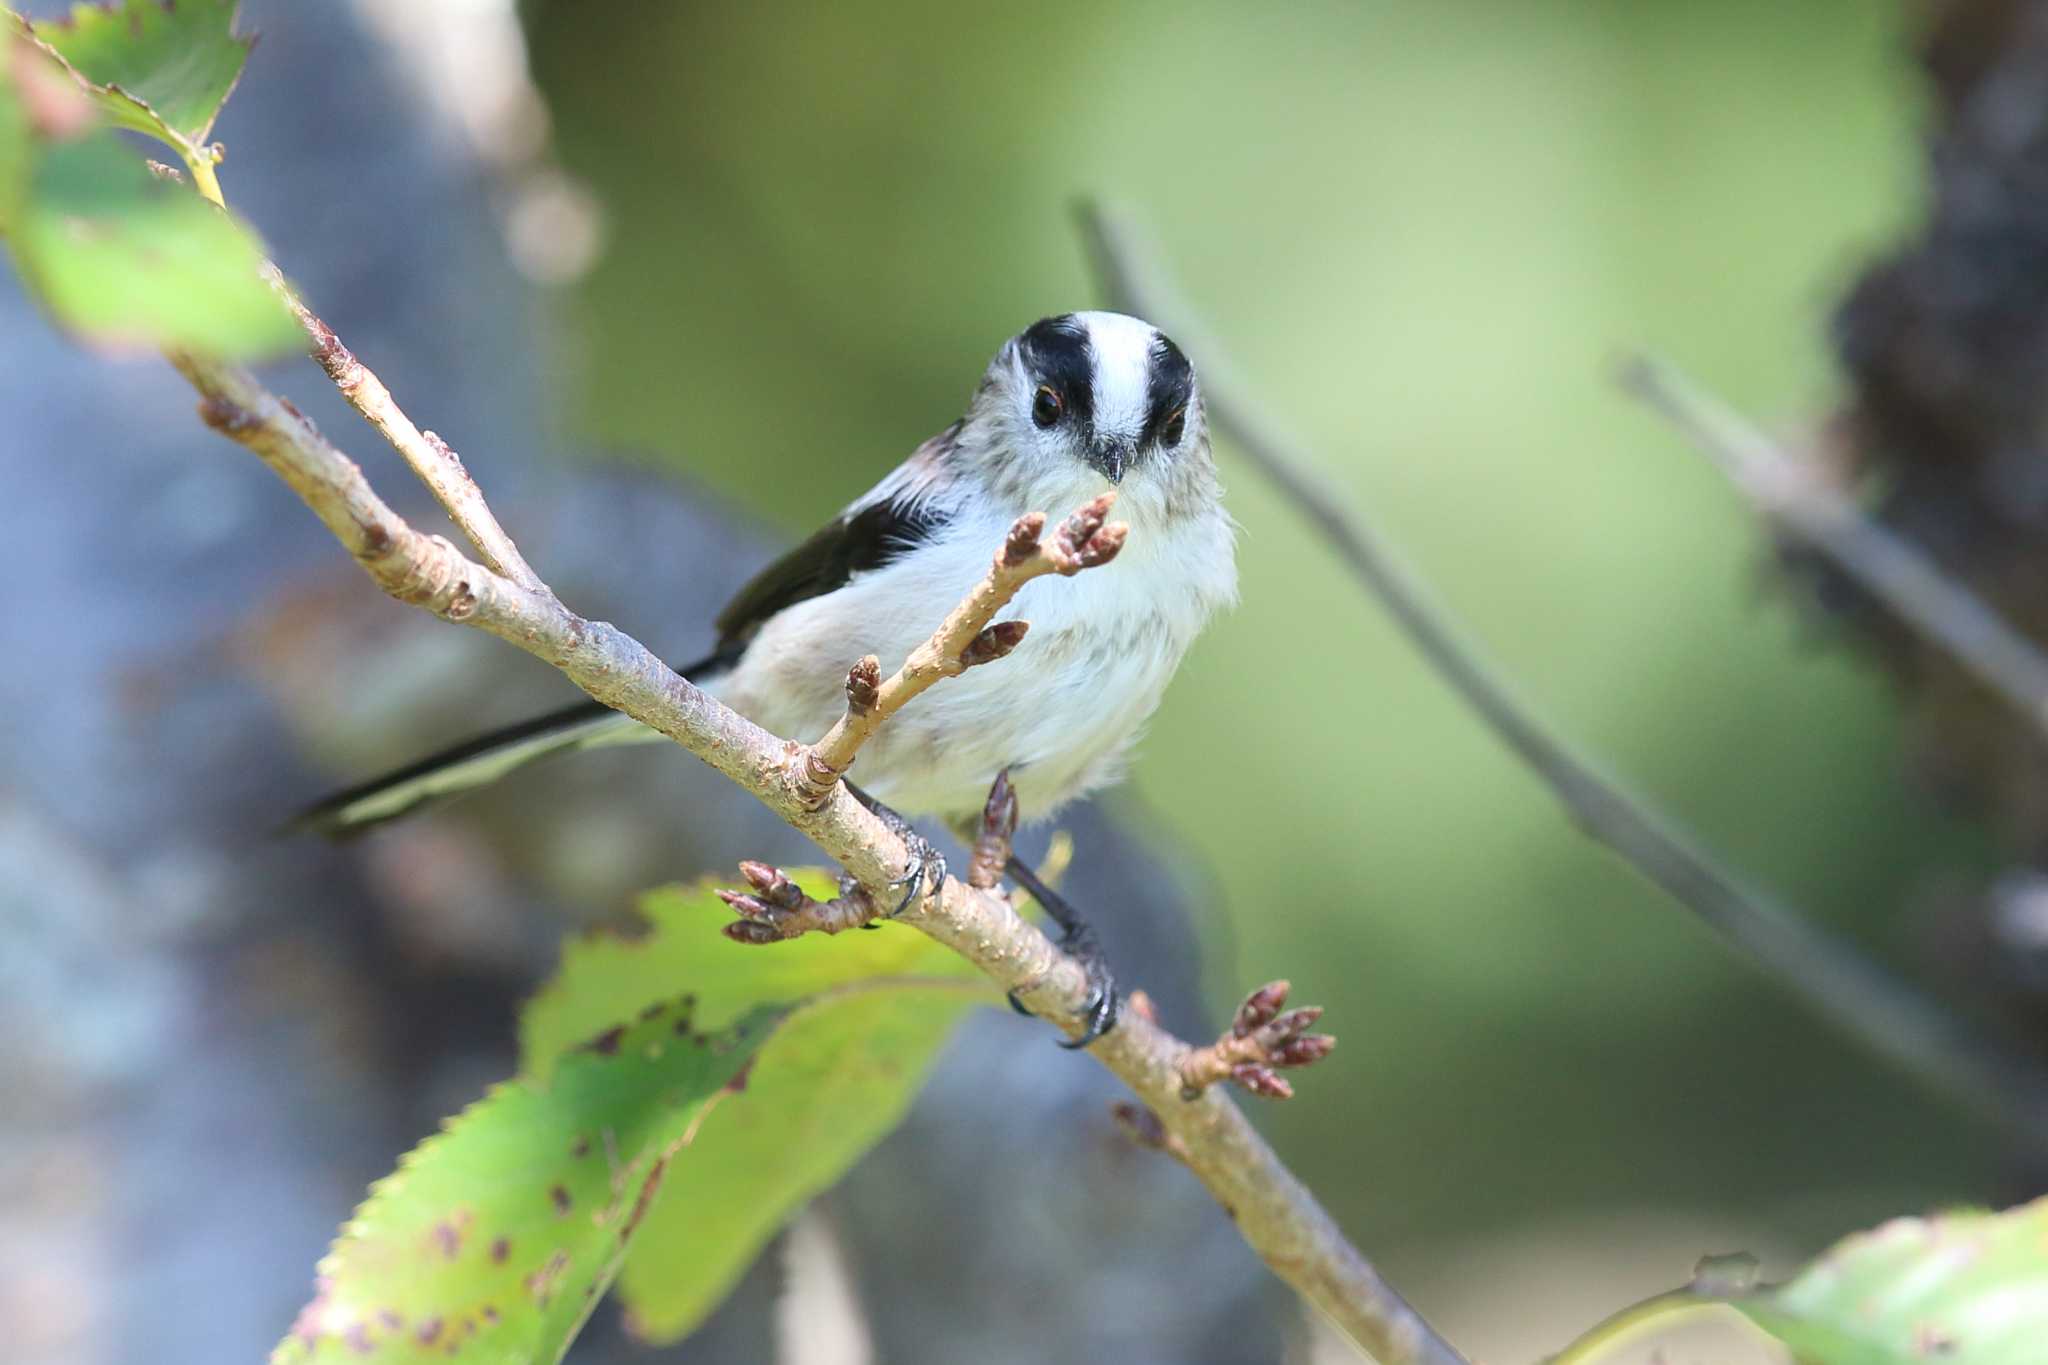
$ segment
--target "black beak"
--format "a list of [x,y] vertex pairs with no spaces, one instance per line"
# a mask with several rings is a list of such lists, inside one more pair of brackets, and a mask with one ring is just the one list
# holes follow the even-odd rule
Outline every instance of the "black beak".
[[1119,485],[1130,463],[1133,452],[1132,444],[1127,441],[1112,438],[1093,442],[1090,447],[1089,462],[1095,467],[1114,485]]

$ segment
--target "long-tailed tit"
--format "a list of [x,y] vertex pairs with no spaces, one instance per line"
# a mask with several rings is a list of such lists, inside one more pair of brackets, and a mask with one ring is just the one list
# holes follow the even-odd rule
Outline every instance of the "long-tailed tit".
[[[998,619],[1028,619],[1032,631],[1006,661],[947,681],[892,718],[863,749],[855,775],[866,793],[904,815],[934,815],[971,829],[997,776],[1007,770],[1023,819],[1043,820],[1071,800],[1115,780],[1187,649],[1215,613],[1235,600],[1234,527],[1222,507],[1197,378],[1180,348],[1150,325],[1122,314],[1081,312],[1043,319],[1006,343],[990,363],[966,411],[823,528],[758,574],[719,615],[717,651],[680,672],[734,709],[781,736],[819,737],[843,710],[848,666],[869,653],[893,670],[977,580],[1016,517],[1036,509],[1056,517],[1113,486],[1120,490],[1115,515],[1131,527],[1125,548],[1113,563],[1074,578],[1030,582]],[[367,826],[491,782],[538,758],[565,750],[662,739],[657,733],[593,701],[485,736],[333,797],[309,812],[308,824],[337,832]]]

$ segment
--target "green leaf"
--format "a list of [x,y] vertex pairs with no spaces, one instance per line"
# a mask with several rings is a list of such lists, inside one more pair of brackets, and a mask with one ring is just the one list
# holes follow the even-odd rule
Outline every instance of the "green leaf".
[[1930,1219],[1902,1218],[1845,1239],[1784,1285],[1753,1287],[1755,1264],[1742,1257],[1703,1263],[1693,1286],[1637,1304],[1610,1318],[1553,1359],[1553,1365],[1593,1365],[1615,1348],[1716,1303],[1731,1306],[1790,1349],[1799,1365],[2039,1365],[2048,1341],[2048,1197],[2002,1214],[1960,1212]]
[[[902,925],[752,948],[731,942],[716,931],[732,916],[706,886],[653,892],[642,904],[649,930],[635,939],[592,938],[572,946],[555,981],[529,1006],[522,1025],[526,1056],[535,1069],[595,1022],[660,998],[679,983],[693,984],[702,1016],[716,1020],[760,999],[808,999],[761,1048],[744,1102],[724,1108],[670,1175],[668,1190],[646,1219],[619,1283],[639,1332],[660,1341],[685,1336],[720,1301],[766,1243],[802,1204],[836,1182],[855,1161],[899,1123],[954,1024],[967,1007],[994,999],[983,978],[956,955]],[[831,878],[815,872],[795,874],[812,894],[831,895]]]
[[520,1080],[500,1086],[403,1159],[395,1173],[377,1184],[319,1267],[317,1294],[271,1358],[279,1364],[331,1360],[428,1361],[459,1355],[490,1360],[557,1361],[613,1277],[666,1174],[691,1163],[693,1131],[715,1103],[740,1088],[740,1079],[784,1011],[758,1008],[718,1035],[698,1033],[688,1012],[674,1003],[653,1006],[630,1026],[608,1030],[558,1061],[550,1081]]
[[108,132],[44,147],[8,232],[21,274],[59,324],[94,343],[188,350],[236,360],[276,354],[303,344],[289,311],[258,274],[264,255],[250,231],[182,186],[159,179]]
[[65,65],[116,124],[160,138],[188,159],[212,156],[204,148],[218,114],[236,84],[254,39],[235,34],[236,0],[126,0],[121,6],[77,3],[68,19],[29,22],[15,15],[15,21],[37,44]]
[[1928,1219],[1902,1218],[1842,1241],[1787,1284],[1727,1300],[1792,1349],[1801,1365],[2031,1365],[2048,1356],[2048,1197],[2000,1214],[1959,1212]]

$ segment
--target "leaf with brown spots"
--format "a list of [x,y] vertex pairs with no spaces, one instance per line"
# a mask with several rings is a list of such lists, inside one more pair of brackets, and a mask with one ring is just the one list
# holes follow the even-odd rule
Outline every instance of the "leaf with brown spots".
[[[964,1009],[997,998],[960,958],[904,926],[886,924],[873,932],[795,939],[765,950],[734,944],[716,931],[731,915],[705,886],[656,892],[643,904],[650,931],[631,942],[593,938],[570,946],[557,979],[527,1008],[522,1030],[530,1068],[685,984],[695,989],[701,1014],[714,1021],[762,999],[801,1001],[754,1057],[743,1097],[723,1104],[688,1151],[678,1157],[646,1217],[620,1280],[620,1291],[641,1334],[664,1341],[683,1336],[711,1311],[796,1209],[827,1187],[898,1124]],[[832,880],[807,871],[796,878],[810,894],[832,895]]]
[[616,1274],[666,1172],[687,1166],[697,1126],[734,1085],[789,1011],[779,1007],[758,1007],[715,1034],[676,1033],[680,1005],[602,1035],[605,1045],[578,1047],[557,1060],[547,1080],[519,1079],[499,1086],[404,1158],[396,1172],[376,1185],[319,1267],[318,1292],[271,1358],[277,1363],[373,1359],[402,1362],[458,1359],[556,1361]]

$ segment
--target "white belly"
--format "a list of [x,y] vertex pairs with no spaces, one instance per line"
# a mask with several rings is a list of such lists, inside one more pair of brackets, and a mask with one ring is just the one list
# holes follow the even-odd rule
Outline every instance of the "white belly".
[[[1030,583],[998,618],[1029,620],[1032,631],[1010,657],[937,684],[890,721],[864,749],[849,778],[903,814],[961,818],[978,812],[997,773],[1009,768],[1025,820],[1045,819],[1066,802],[1114,779],[1190,644],[1216,610],[1233,599],[1235,581],[1229,524],[1219,515],[1147,539],[1136,533],[1118,560],[1070,579],[1051,577]],[[739,665],[711,688],[721,699],[780,736],[808,742],[818,739],[843,711],[845,672],[865,653],[879,656],[886,674],[894,670],[984,573],[1006,527],[993,523],[950,526],[944,541],[785,611],[763,627]]]

